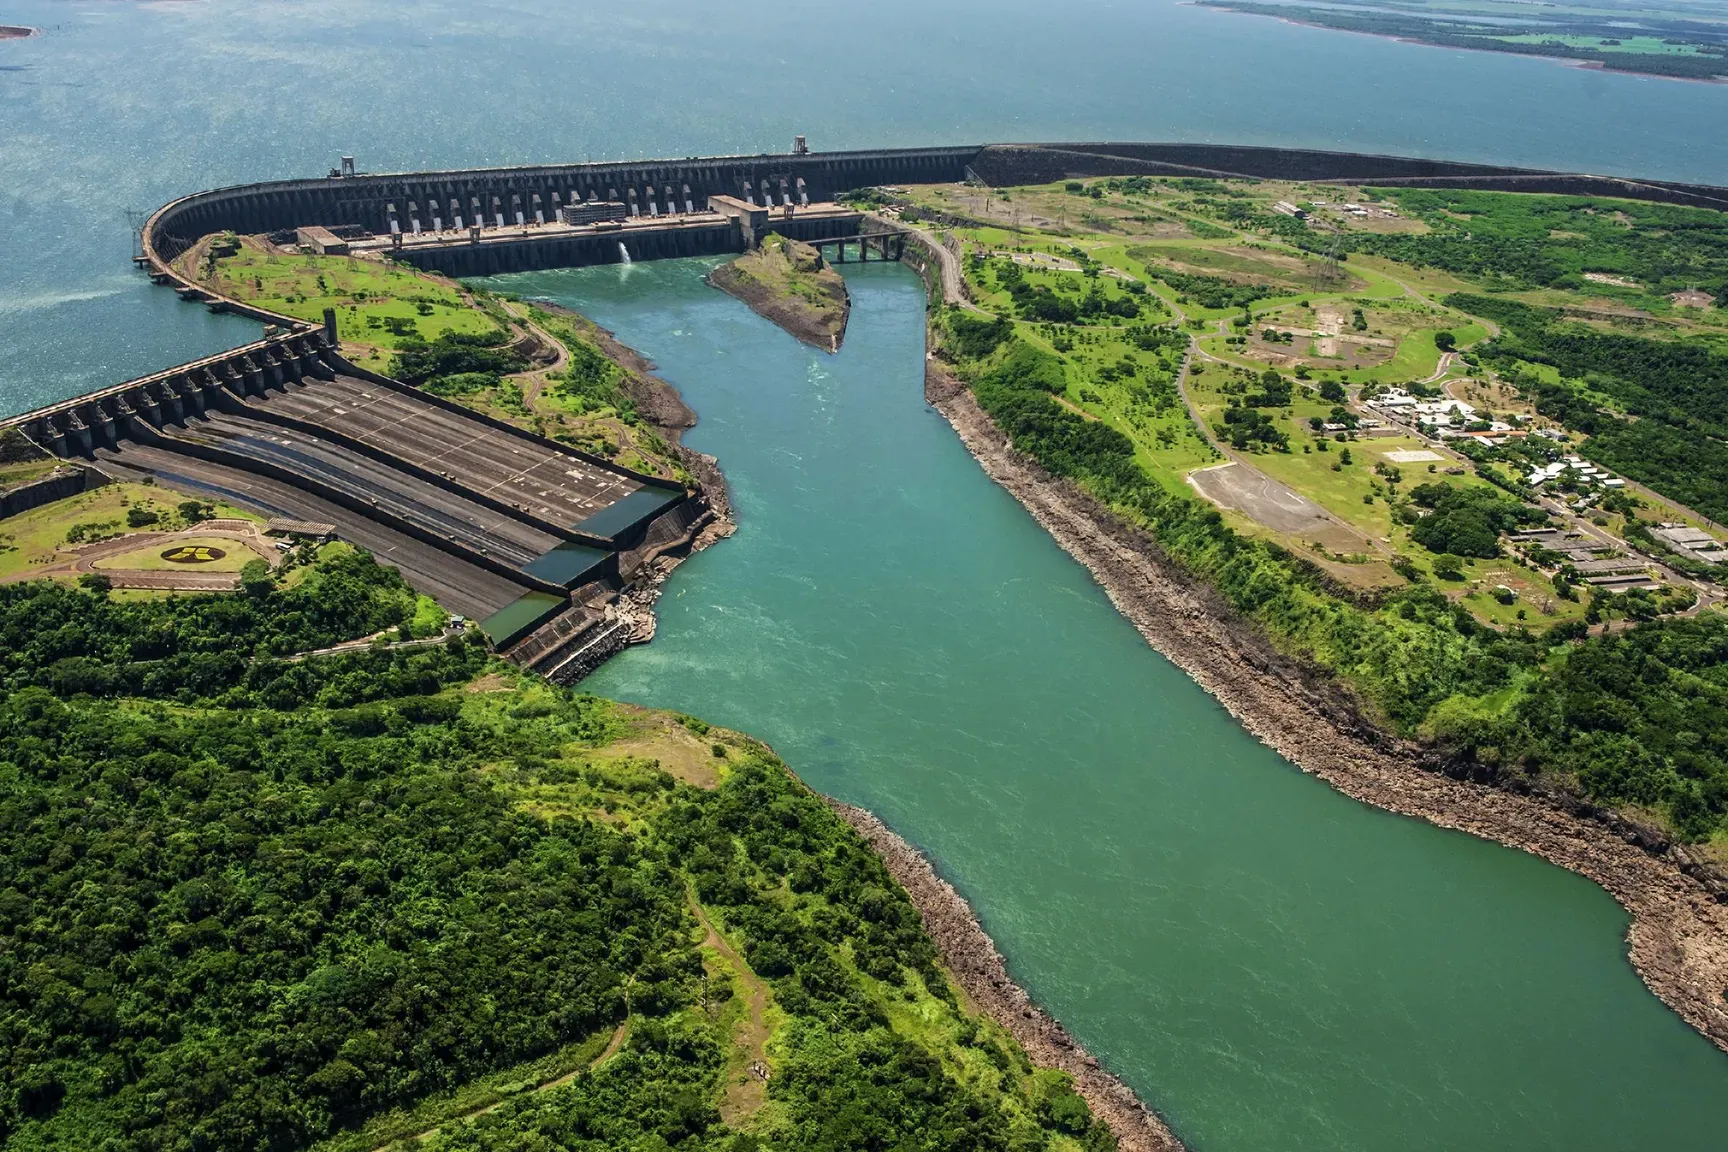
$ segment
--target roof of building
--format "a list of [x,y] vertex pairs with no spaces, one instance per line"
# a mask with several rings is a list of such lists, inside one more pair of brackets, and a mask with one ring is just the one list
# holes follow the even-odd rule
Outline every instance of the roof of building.
[[683,491],[654,487],[643,487],[604,508],[576,524],[574,530],[590,536],[612,540],[624,535],[642,523],[683,498]]

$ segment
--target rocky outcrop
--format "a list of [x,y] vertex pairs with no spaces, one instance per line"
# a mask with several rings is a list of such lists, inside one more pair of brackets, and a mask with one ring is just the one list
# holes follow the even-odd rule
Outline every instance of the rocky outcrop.
[[708,277],[709,284],[745,302],[754,311],[802,341],[829,352],[837,352],[844,336],[849,316],[849,298],[843,278],[826,265],[818,251],[810,245],[770,234],[758,248],[715,270]]
[[1121,1152],[1179,1152],[1184,1146],[1130,1088],[1107,1071],[1010,978],[1003,958],[963,897],[931,867],[927,859],[868,811],[830,799],[828,803],[871,845],[920,911],[925,929],[934,941],[948,970],[975,1005],[1013,1035],[1037,1065],[1067,1072],[1097,1118],[1107,1124],[1116,1135]]
[[1338,683],[1279,652],[1205,586],[1186,576],[1144,531],[1123,521],[1071,483],[1053,478],[1011,446],[964,386],[932,361],[927,373],[927,398],[943,413],[990,477],[1010,492],[1067,552],[1081,562],[1148,642],[1220,701],[1245,728],[1299,767],[1359,801],[1516,847],[1581,874],[1603,886],[1630,914],[1629,955],[1633,966],[1656,995],[1724,1051],[1728,1051],[1728,908],[1715,897],[1721,886],[1698,861],[1654,832],[1543,784],[1520,790],[1445,775],[1429,750],[1389,735],[1363,719]]

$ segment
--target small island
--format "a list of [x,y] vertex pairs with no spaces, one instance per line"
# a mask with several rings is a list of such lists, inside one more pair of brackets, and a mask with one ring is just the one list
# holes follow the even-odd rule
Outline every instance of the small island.
[[843,278],[829,267],[814,246],[770,233],[759,247],[714,270],[708,277],[709,283],[748,304],[752,309],[802,341],[836,353],[845,335],[851,304]]
[[0,40],[19,39],[31,37],[38,31],[30,26],[0,25]]

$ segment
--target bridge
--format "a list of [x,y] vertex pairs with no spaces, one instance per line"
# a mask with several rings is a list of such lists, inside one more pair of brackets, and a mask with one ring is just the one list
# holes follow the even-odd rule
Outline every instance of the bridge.
[[826,257],[833,251],[832,263],[847,263],[847,251],[855,243],[858,247],[858,258],[860,262],[869,262],[872,244],[876,247],[882,261],[898,262],[904,254],[906,238],[911,235],[910,230],[884,230],[847,236],[813,239],[807,241]]

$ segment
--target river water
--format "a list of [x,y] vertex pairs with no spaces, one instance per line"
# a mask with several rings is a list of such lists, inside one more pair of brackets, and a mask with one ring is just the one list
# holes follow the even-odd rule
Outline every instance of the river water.
[[[1358,806],[1289,768],[1141,641],[1085,576],[975,465],[921,395],[921,291],[899,268],[854,270],[854,328],[840,357],[812,353],[699,282],[704,264],[684,262],[512,278],[511,287],[582,307],[655,357],[703,416],[689,442],[720,455],[735,487],[743,530],[682,568],[667,590],[660,639],[605,668],[595,689],[691,711],[765,737],[815,786],[872,808],[930,854],[975,904],[1021,980],[1200,1150],[1721,1148],[1728,1128],[1728,1062],[1651,998],[1624,961],[1624,915],[1590,883],[1516,853]],[[43,26],[44,37],[0,44],[0,410],[17,411],[245,341],[256,328],[176,301],[129,270],[126,214],[199,187],[323,172],[348,152],[367,170],[783,149],[801,131],[819,148],[997,139],[1191,139],[1353,148],[1728,183],[1728,87],[1590,73],[1545,61],[1396,44],[1167,3],[889,0],[861,10],[834,0],[792,0],[738,19],[692,0],[571,10],[520,0],[251,3],[4,0],[0,22]]]
[[614,660],[586,684],[597,693],[690,712],[764,738],[816,788],[871,809],[925,851],[972,901],[1022,983],[1201,1150],[1557,1149],[1720,1148],[1728,1123],[1728,1062],[1649,995],[1622,956],[1625,916],[1597,886],[1529,856],[1359,805],[1291,768],[1140,639],[1091,581],[976,465],[942,418],[922,401],[923,291],[897,266],[849,270],[854,318],[839,357],[810,351],[701,281],[710,261],[679,262],[497,277],[492,286],[577,307],[653,358],[701,416],[687,442],[720,457],[734,489],[741,532],[678,569],[661,601],[659,638]]

